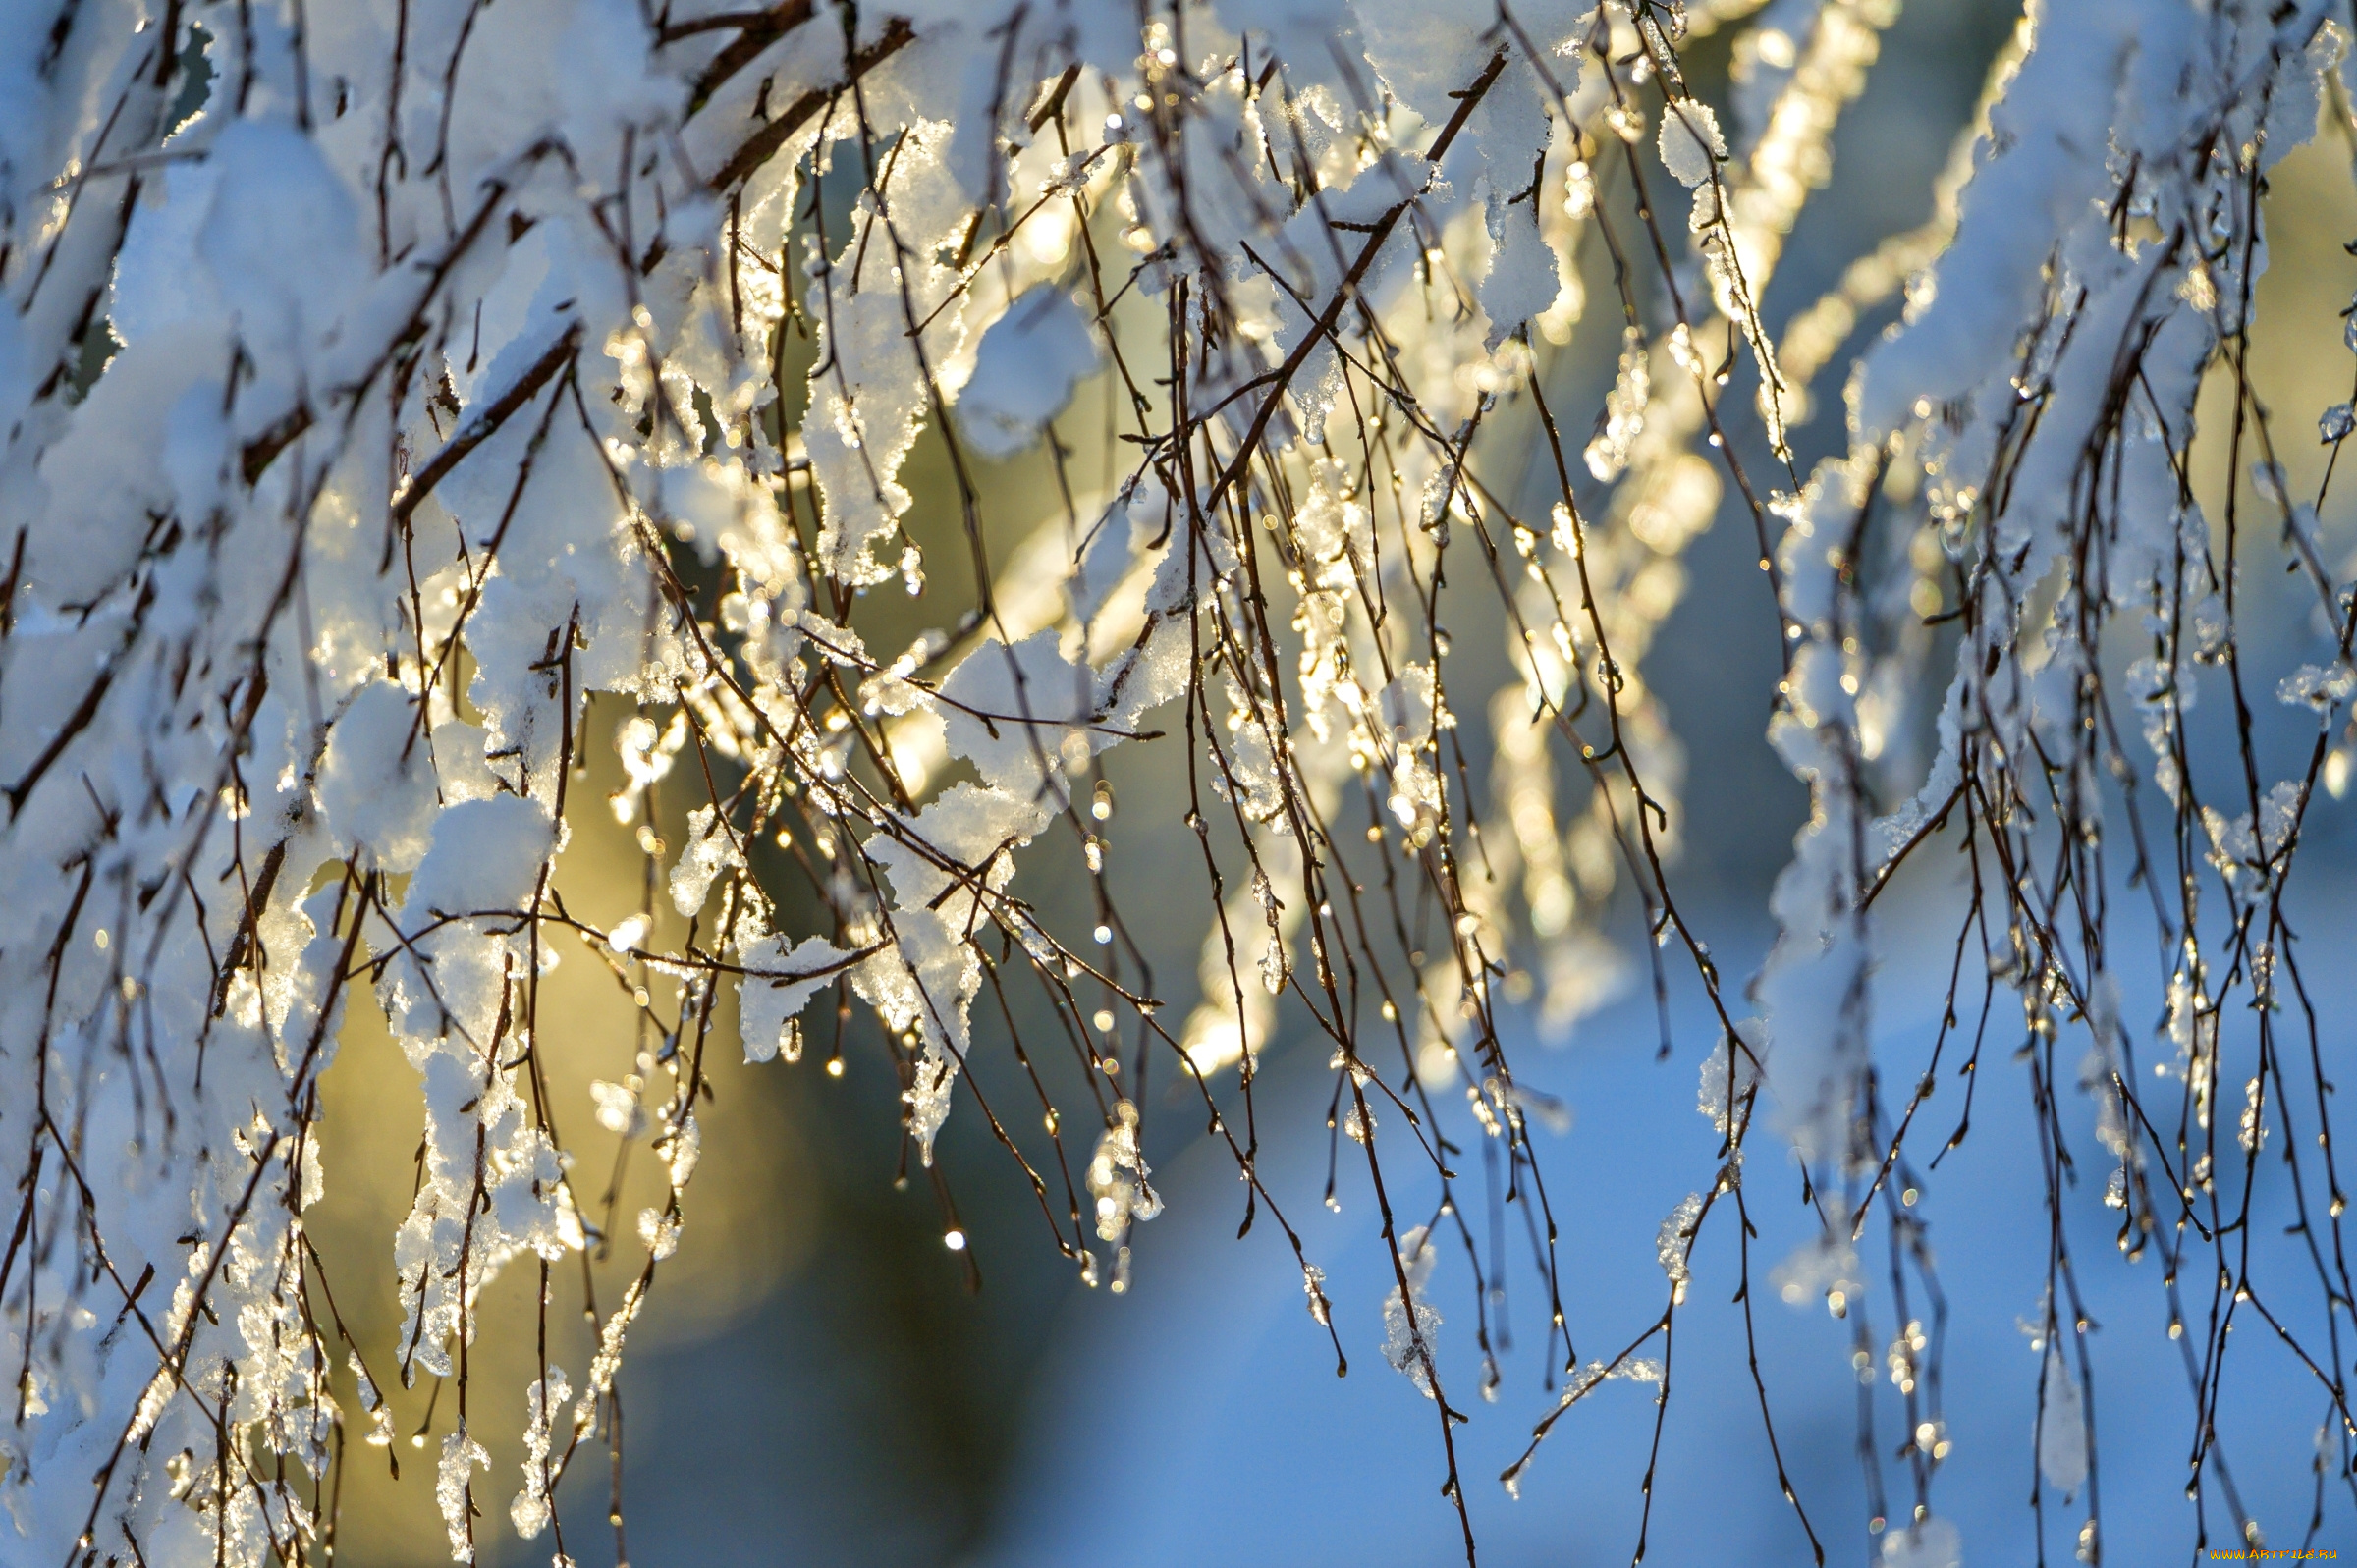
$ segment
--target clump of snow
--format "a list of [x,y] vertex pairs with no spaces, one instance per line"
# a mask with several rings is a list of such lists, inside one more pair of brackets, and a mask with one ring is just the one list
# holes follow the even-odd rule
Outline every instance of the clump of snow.
[[1665,1272],[1673,1285],[1682,1287],[1690,1277],[1688,1259],[1693,1242],[1697,1222],[1703,1208],[1703,1197],[1696,1192],[1685,1197],[1663,1221],[1657,1239],[1657,1257]]
[[2041,1474],[2048,1483],[2071,1497],[2087,1480],[2088,1468],[2085,1421],[2080,1384],[2071,1373],[2058,1343],[2048,1343],[2043,1359],[2041,1405],[2036,1433]]
[[1727,157],[1727,147],[1714,111],[1700,100],[1684,97],[1665,108],[1658,135],[1658,148],[1664,166],[1672,177],[1691,189],[1708,182],[1717,161]]
[[812,996],[836,980],[849,956],[822,938],[810,937],[789,949],[785,937],[768,937],[740,955],[747,972],[738,986],[740,1025],[745,1061],[764,1062],[776,1059],[783,1050],[790,1062],[799,1057],[798,1034],[789,1031]]
[[986,457],[1007,458],[1035,442],[1045,427],[1069,402],[1077,385],[1097,370],[1103,356],[1088,320],[1068,291],[1044,283],[1015,299],[983,335],[973,370],[957,401],[959,423],[969,444]]
[[1961,1568],[1963,1557],[1960,1532],[1954,1522],[1944,1516],[1935,1515],[1889,1531],[1885,1536],[1881,1557],[1882,1568]]

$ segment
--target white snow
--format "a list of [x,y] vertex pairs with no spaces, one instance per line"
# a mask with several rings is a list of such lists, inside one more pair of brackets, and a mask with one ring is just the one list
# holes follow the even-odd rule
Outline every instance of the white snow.
[[1727,147],[1714,111],[1699,99],[1685,98],[1676,101],[1664,110],[1658,136],[1658,150],[1664,166],[1672,177],[1688,188],[1700,187],[1709,181],[1716,162],[1727,157]]
[[1086,317],[1068,292],[1044,283],[1015,299],[983,335],[973,371],[958,401],[959,422],[968,444],[988,458],[1007,458],[1035,442],[1048,423],[1068,406],[1077,385],[1096,371],[1102,356]]

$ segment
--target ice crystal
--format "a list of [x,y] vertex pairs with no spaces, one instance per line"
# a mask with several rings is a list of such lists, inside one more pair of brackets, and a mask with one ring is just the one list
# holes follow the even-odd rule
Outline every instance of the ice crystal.
[[1626,468],[1636,442],[1644,428],[1651,390],[1649,351],[1639,328],[1626,328],[1617,378],[1607,401],[1605,428],[1585,447],[1584,460],[1592,475],[1600,481],[1614,481]]
[[1384,1352],[1387,1362],[1409,1379],[1428,1397],[1437,1397],[1428,1369],[1436,1344],[1435,1335],[1443,1321],[1440,1312],[1427,1301],[1425,1292],[1438,1254],[1425,1226],[1406,1231],[1399,1239],[1398,1266],[1405,1280],[1405,1295],[1398,1285],[1385,1296],[1383,1311],[1385,1329]]
[[1690,1194],[1674,1208],[1662,1223],[1657,1240],[1657,1256],[1663,1270],[1673,1285],[1682,1288],[1689,1277],[1688,1259],[1697,1220],[1704,1207],[1701,1194]]

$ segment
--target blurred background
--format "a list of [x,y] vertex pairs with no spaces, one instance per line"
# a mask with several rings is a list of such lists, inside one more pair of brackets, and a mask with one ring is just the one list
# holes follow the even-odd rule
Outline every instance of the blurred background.
[[[590,1444],[560,1493],[565,1548],[577,1563],[878,1565],[1430,1564],[1460,1557],[1434,1406],[1382,1361],[1382,1300],[1392,1283],[1363,1172],[1344,1162],[1334,1211],[1325,1208],[1327,1049],[1288,1018],[1257,1084],[1265,1178],[1327,1278],[1348,1377],[1306,1311],[1294,1260],[1266,1217],[1238,1241],[1245,1196],[1189,1085],[1149,1083],[1146,1152],[1168,1211],[1135,1231],[1128,1292],[1083,1286],[961,1083],[933,1180],[902,1149],[898,1076],[863,1009],[845,1032],[838,1077],[822,1022],[801,1063],[742,1066],[726,1006],[706,1061],[714,1090],[682,1240],[629,1339],[620,1473]],[[2001,997],[1968,1140],[1923,1185],[1922,1204],[1946,1295],[1946,1457],[1932,1491],[1974,1563],[2068,1560],[2084,1510],[2049,1497],[2042,1541],[2028,1500],[2047,1231],[2028,1084]],[[1507,1040],[1518,1079],[1564,1102],[1569,1130],[1536,1133],[1559,1223],[1567,1323],[1581,1359],[1612,1357],[1662,1310],[1655,1232],[1679,1198],[1712,1182],[1716,1135],[1695,1109],[1698,1067],[1716,1041],[1698,991],[1673,963],[1670,1060],[1641,985],[1556,1046],[1519,1018]],[[1777,658],[1748,520],[1732,508],[1686,552],[1687,593],[1646,667],[1688,749],[1684,848],[1672,874],[1683,907],[1731,978],[1755,971],[1772,938],[1764,906],[1807,799],[1763,740]],[[1620,1563],[1635,1548],[1657,1408],[1646,1384],[1609,1383],[1560,1422],[1510,1500],[1495,1480],[1553,1407],[1543,1310],[1525,1255],[1506,1283],[1504,1383],[1482,1404],[1461,1260],[1444,1256],[1434,1285],[1446,1386],[1473,1419],[1454,1438],[1484,1562]],[[1795,229],[1762,313],[1779,329],[1883,238],[1916,226],[2018,9],[1996,0],[1916,0],[1886,33],[1871,84],[1835,135],[1833,176]],[[1746,1360],[1732,1226],[1707,1231],[1674,1345],[1647,1555],[1655,1563],[1804,1563],[1809,1544],[1776,1486]],[[2183,1478],[2192,1403],[2150,1256],[2132,1267],[2114,1249],[2087,1100],[2066,1094],[2063,1126],[2095,1158],[2065,1216],[2092,1317],[2107,1561],[2182,1560],[2194,1537]],[[1903,1511],[1895,1397],[1851,1375],[1853,1324],[1774,1298],[1767,1271],[1815,1233],[1788,1153],[1763,1132],[1750,1166],[1758,1357],[1786,1469],[1834,1563],[1876,1557],[1860,1414]],[[551,980],[541,1027],[576,1193],[614,1252],[554,1271],[548,1355],[580,1377],[584,1287],[608,1310],[643,1260],[632,1220],[662,1190],[649,1149],[596,1130],[591,1081],[622,1082],[641,1049],[598,953],[575,946]],[[398,1329],[391,1249],[420,1126],[412,1074],[359,1003],[327,1088],[328,1196],[309,1217],[349,1330],[362,1346],[390,1346]],[[2357,278],[2347,140],[2330,132],[2275,173],[2257,376],[2290,431],[2349,395],[2336,314]],[[1115,751],[1117,891],[1164,1000],[1189,1005],[1205,906],[1183,791],[1159,747]],[[2275,1544],[2297,1544],[2312,1509],[2322,1394],[2279,1347],[2244,1333],[2220,1425],[2243,1500]],[[392,1395],[401,1440],[350,1470],[338,1560],[370,1568],[442,1561],[431,1459],[459,1412],[425,1379]],[[1934,846],[1886,897],[1876,1043],[1891,1081],[1909,1082],[1930,1048],[1959,906],[1957,864]],[[476,1347],[470,1424],[494,1459],[477,1485],[486,1563],[546,1562],[551,1541],[515,1541],[503,1515],[518,1477],[536,1271],[526,1260],[497,1280],[488,1313],[513,1315]],[[2320,800],[2293,898],[2330,1052],[2345,1051],[2357,992],[2348,808]],[[608,925],[639,906],[645,863],[628,828],[584,811],[564,870],[576,914]],[[1053,466],[1038,451],[985,468],[998,555],[1064,506]],[[1552,402],[1584,427],[1611,380],[1618,334],[1593,324],[1541,356]],[[2290,669],[2315,639],[2298,583],[2255,571],[2249,623],[2268,669]],[[1066,929],[1088,921],[1074,845],[1056,838],[1032,850],[1014,886]],[[1025,1090],[986,995],[975,1010],[980,1087],[1020,1109]],[[1805,465],[1841,445],[1837,359],[1794,443]],[[587,789],[620,784],[610,734],[633,710],[600,698]],[[1686,63],[1698,92],[1727,102],[1728,38],[1700,41]],[[937,439],[909,464],[920,509],[953,492]],[[655,795],[651,826],[675,846],[701,788]],[[2327,1493],[2320,1544],[2357,1550],[2347,1493]],[[1879,1275],[1862,1301],[1878,1349],[1899,1325]],[[1491,451],[1492,473],[1531,468],[1530,512],[1546,510],[1537,454]],[[1067,482],[1101,494],[1093,441],[1077,440]],[[2301,434],[2287,444],[2295,490],[2314,485],[2320,457]],[[1895,319],[1895,300],[1860,319],[1843,358]],[[1945,1083],[1924,1112],[1945,1135],[1963,1089]],[[1616,936],[1633,958],[1643,936],[1625,886]],[[2337,561],[2352,545],[2345,508],[2323,518]],[[2290,754],[2300,727],[2268,713],[2269,743]],[[945,596],[965,591],[948,550],[932,566]],[[1591,246],[1591,299],[1609,301],[1609,277]],[[2129,1016],[2158,1007],[2150,962]],[[1064,422],[1104,417],[1092,386]],[[764,868],[797,930],[783,864]],[[2256,1234],[2288,1222],[2262,1204]]]

